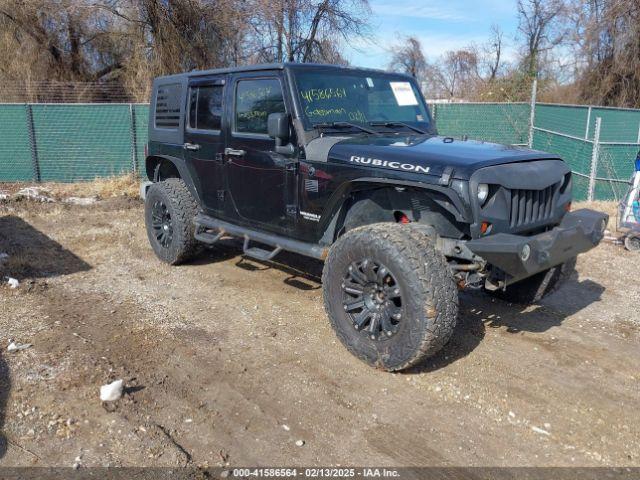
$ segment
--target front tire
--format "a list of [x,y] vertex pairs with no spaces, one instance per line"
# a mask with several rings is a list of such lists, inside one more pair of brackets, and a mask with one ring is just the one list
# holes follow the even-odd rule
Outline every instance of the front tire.
[[198,243],[194,238],[195,232],[194,220],[198,210],[197,204],[182,179],[171,178],[154,184],[148,190],[145,200],[145,220],[148,239],[157,257],[164,262],[173,265],[183,263],[191,258],[197,253]]
[[350,352],[368,364],[389,371],[402,370],[417,364],[440,350],[450,339],[457,319],[458,305],[457,288],[444,256],[437,251],[427,236],[407,226],[389,223],[384,223],[356,228],[346,233],[332,246],[323,271],[324,304],[332,326],[337,336]]
[[576,274],[576,258],[574,257],[566,262],[552,268],[510,285],[504,290],[489,291],[490,294],[507,302],[525,305],[535,304],[558,289],[564,281]]

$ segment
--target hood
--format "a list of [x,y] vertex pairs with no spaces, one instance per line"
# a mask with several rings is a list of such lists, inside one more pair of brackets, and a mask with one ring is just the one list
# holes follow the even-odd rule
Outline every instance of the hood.
[[415,135],[409,136],[393,134],[380,136],[362,135],[347,138],[342,137],[338,142],[334,137],[322,138],[333,143],[328,150],[329,161],[364,164],[376,168],[398,169],[440,176],[446,167],[453,167],[453,177],[466,180],[479,168],[501,164],[544,159],[561,159],[556,155],[525,148],[471,140],[460,140],[439,136]]

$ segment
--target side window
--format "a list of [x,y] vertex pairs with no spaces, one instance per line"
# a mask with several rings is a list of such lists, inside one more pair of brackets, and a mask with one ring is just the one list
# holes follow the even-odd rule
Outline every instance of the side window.
[[270,113],[285,112],[284,101],[280,83],[278,79],[271,79],[242,80],[237,83],[235,106],[235,132],[242,133],[267,134],[267,118]]
[[222,104],[223,86],[199,86],[190,88],[189,97],[189,120],[188,124],[190,128],[202,130],[221,130]]
[[157,86],[154,122],[155,128],[172,129],[178,129],[180,122],[181,111],[180,106],[181,88],[181,84],[167,84]]

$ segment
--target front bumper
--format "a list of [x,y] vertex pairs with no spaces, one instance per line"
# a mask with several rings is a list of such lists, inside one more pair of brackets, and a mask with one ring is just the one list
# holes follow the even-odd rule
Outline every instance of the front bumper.
[[501,233],[470,241],[466,244],[472,252],[481,257],[491,266],[504,272],[504,285],[511,284],[562,263],[597,246],[603,238],[608,219],[608,215],[604,213],[586,209],[582,209],[566,214],[559,225],[551,230],[534,236],[524,236]]

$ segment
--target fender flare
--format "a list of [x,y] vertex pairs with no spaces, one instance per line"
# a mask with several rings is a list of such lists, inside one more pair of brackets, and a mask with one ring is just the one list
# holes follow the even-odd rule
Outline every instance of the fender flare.
[[201,197],[198,186],[194,182],[190,171],[184,159],[179,157],[159,154],[160,155],[150,155],[145,160],[145,167],[147,178],[155,183],[159,180],[157,176],[158,174],[158,168],[150,169],[150,161],[158,159],[162,161],[167,161],[174,165],[178,172],[181,178],[185,183],[190,192],[199,204],[201,204]]
[[321,243],[332,244],[338,222],[346,214],[344,207],[350,195],[359,190],[365,190],[372,187],[408,187],[413,189],[436,193],[447,198],[449,202],[436,202],[460,223],[472,223],[472,214],[469,207],[464,204],[460,198],[450,187],[413,181],[370,177],[361,177],[343,183],[328,200],[319,229],[322,234]]

